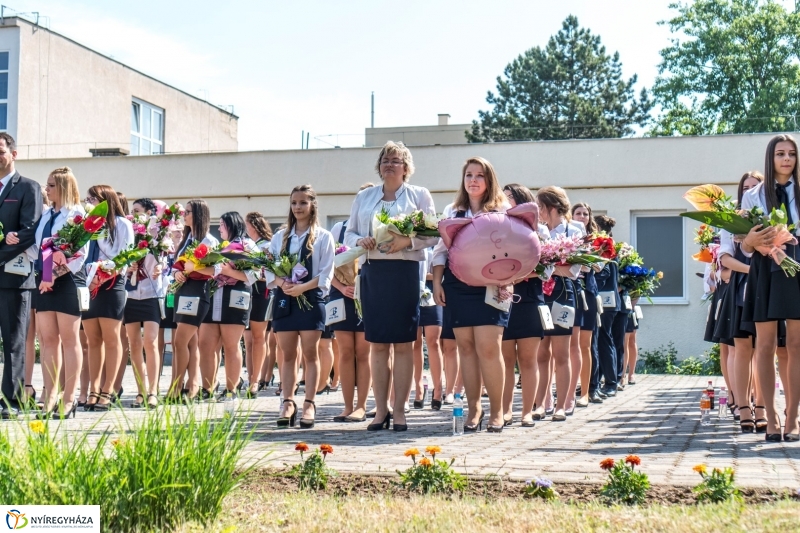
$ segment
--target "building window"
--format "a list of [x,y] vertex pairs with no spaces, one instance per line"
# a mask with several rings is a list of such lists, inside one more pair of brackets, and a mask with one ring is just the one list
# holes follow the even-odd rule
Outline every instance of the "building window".
[[131,109],[131,155],[140,155],[163,154],[164,150],[163,140],[164,136],[164,110],[140,100],[134,98]]
[[4,132],[7,131],[8,123],[8,103],[9,81],[9,52],[0,52],[0,131]]
[[653,301],[657,303],[685,303],[687,290],[685,272],[685,264],[684,219],[676,213],[640,213],[633,215],[632,236],[632,244],[644,259],[644,266],[663,272],[664,276],[660,286],[653,295]]

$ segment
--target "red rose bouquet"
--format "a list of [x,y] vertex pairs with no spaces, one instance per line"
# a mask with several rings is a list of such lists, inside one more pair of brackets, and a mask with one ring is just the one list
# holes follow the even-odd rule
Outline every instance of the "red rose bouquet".
[[45,239],[42,244],[43,256],[43,281],[53,282],[53,264],[64,264],[80,256],[79,250],[91,240],[96,240],[100,235],[100,230],[104,227],[108,213],[108,204],[104,201],[93,208],[85,217],[78,215],[69,218],[65,224],[57,233],[55,237]]

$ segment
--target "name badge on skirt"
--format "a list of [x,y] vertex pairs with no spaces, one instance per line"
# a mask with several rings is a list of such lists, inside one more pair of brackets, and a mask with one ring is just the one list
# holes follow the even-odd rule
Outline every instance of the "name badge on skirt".
[[602,314],[603,312],[603,301],[602,297],[598,294],[596,297],[597,306],[597,310],[598,316]]
[[584,311],[588,311],[589,309],[585,294],[585,291],[581,290],[579,292],[581,298],[583,309]]
[[599,297],[601,298],[602,303],[601,307],[604,308],[609,307],[607,308],[612,308],[616,307],[616,291],[604,291],[599,293]]
[[31,263],[26,254],[20,254],[11,261],[7,262],[4,266],[5,273],[7,273],[25,276],[29,275],[31,271]]
[[197,316],[199,309],[200,297],[183,296],[179,296],[177,305],[173,313],[190,316]]
[[90,290],[86,287],[78,287],[77,298],[78,298],[79,308],[82,311],[88,311],[90,306]]
[[638,305],[637,304],[634,308],[635,314],[636,319],[639,320],[643,319],[643,313],[642,308]]
[[554,324],[567,329],[574,327],[575,315],[575,310],[573,307],[561,305],[557,302],[552,302],[552,315]]
[[243,310],[247,310],[250,305],[251,294],[245,291],[241,291],[231,290],[230,295],[229,303],[229,307],[238,309]]
[[485,303],[504,312],[509,312],[512,302],[512,298],[501,299],[500,292],[501,287],[495,286],[486,286]]
[[626,311],[627,310],[633,310],[632,301],[630,297],[630,296],[626,295],[624,299],[624,303]]
[[325,311],[326,315],[325,324],[327,326],[346,320],[345,304],[344,299],[341,298],[336,300],[328,302],[325,306]]
[[357,274],[354,280],[354,294],[353,299],[356,300],[360,300],[360,274]]
[[553,330],[554,326],[551,313],[549,307],[546,305],[539,305],[538,308],[542,324],[543,330]]

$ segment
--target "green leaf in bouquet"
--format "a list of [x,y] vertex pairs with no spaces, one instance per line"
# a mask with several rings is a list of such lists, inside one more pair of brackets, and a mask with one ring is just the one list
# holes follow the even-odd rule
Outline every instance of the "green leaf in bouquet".
[[780,210],[773,207],[768,219],[771,226],[783,225],[788,224],[788,217],[786,213],[786,208],[785,204],[781,204]]
[[106,201],[102,201],[93,208],[87,215],[87,217],[97,215],[106,218],[108,215],[108,205]]
[[723,229],[735,235],[743,235],[748,233],[755,224],[746,218],[734,213],[709,211],[695,211],[691,212],[680,213],[680,216],[692,219],[708,225]]

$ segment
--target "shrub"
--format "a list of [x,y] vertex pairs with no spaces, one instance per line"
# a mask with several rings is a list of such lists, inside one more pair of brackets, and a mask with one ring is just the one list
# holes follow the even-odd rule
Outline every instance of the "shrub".
[[83,431],[76,435],[63,431],[53,431],[49,422],[34,421],[28,425],[23,438],[10,443],[6,433],[0,433],[0,491],[8,501],[24,502],[30,505],[100,505],[103,531],[153,531],[172,530],[188,520],[207,524],[213,522],[221,512],[223,498],[231,492],[250,469],[239,470],[238,463],[242,450],[251,437],[241,424],[231,420],[198,419],[192,410],[177,414],[167,410],[150,414],[135,424],[126,420],[121,436],[115,438],[109,429],[89,441],[92,431]]
[[668,374],[691,375],[721,375],[720,358],[720,349],[718,344],[714,344],[711,348],[700,357],[688,357],[679,361],[678,354],[673,342],[669,342],[667,346],[661,346],[653,350],[641,350],[637,365],[636,372],[644,374]]
[[674,374],[687,375],[703,375],[705,365],[700,359],[693,357],[688,357],[682,360],[681,359],[679,366],[673,368]]
[[677,358],[677,351],[671,341],[666,348],[662,346],[654,350],[644,350],[640,351],[639,360],[642,366],[639,372],[645,374],[669,374],[674,372],[675,365]]
[[524,491],[526,496],[548,500],[554,500],[560,496],[552,487],[553,484],[551,480],[544,478],[537,478],[534,480],[527,480]]
[[703,374],[708,375],[722,375],[720,352],[720,346],[718,343],[712,345],[712,347],[704,353],[705,358],[704,365]]
[[[408,490],[421,492],[427,494],[441,492],[463,491],[466,487],[466,478],[453,470],[452,466],[455,461],[454,457],[450,462],[435,459],[435,455],[442,450],[437,446],[428,446],[425,451],[431,455],[430,459],[422,454],[415,448],[408,449],[404,455],[412,458],[413,465],[404,472],[397,471],[401,479],[401,484]],[[416,455],[422,455],[420,462],[416,461]]]
[[624,460],[617,462],[610,458],[604,459],[600,464],[601,468],[609,472],[609,479],[600,492],[608,504],[616,504],[639,505],[644,503],[647,491],[650,487],[648,476],[642,472],[635,471],[634,467],[640,465],[641,461],[637,455],[629,455]]
[[738,501],[743,501],[739,491],[734,485],[734,470],[729,467],[722,469],[714,468],[709,475],[706,465],[702,464],[693,467],[694,471],[701,475],[703,481],[692,489],[699,503],[719,503],[731,500]]
[[292,467],[289,474],[298,478],[299,489],[324,490],[327,486],[329,478],[337,473],[328,467],[325,462],[326,455],[333,452],[333,446],[324,443],[305,460],[303,454],[309,450],[307,443],[301,442],[295,446],[295,450],[300,452],[301,456],[301,463]]

